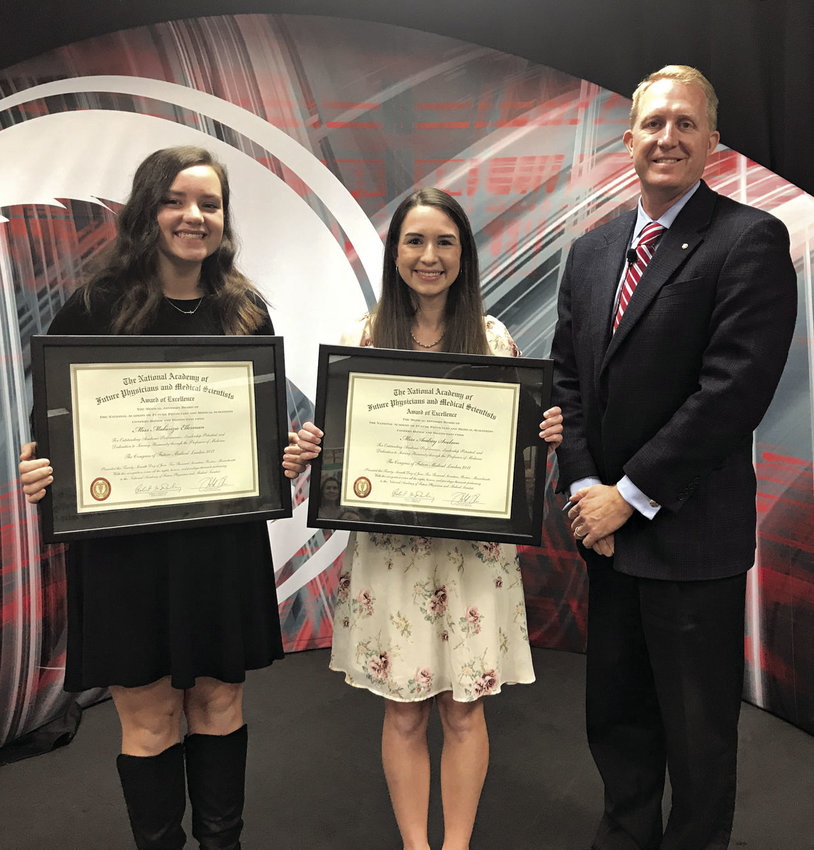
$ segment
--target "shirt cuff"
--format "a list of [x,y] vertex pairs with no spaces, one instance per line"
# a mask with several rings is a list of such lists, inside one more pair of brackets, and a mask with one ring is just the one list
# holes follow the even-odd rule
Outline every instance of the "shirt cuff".
[[651,499],[646,495],[630,480],[628,476],[624,476],[617,484],[617,489],[624,500],[645,517],[652,520],[662,507],[656,501]]
[[568,491],[569,493],[569,497],[573,495],[576,491],[601,483],[600,479],[596,477],[584,477],[586,478],[579,479],[571,484]]

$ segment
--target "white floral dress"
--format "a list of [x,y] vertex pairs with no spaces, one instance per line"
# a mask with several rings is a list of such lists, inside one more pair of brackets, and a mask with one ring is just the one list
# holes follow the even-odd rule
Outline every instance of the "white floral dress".
[[[335,612],[331,669],[345,673],[347,683],[397,701],[419,701],[449,690],[456,701],[468,702],[500,691],[503,684],[534,682],[520,569],[515,545],[377,533],[351,533],[340,578]],[[503,323],[488,315],[484,323],[490,350],[494,355],[519,356],[519,351]],[[340,341],[346,345],[370,345],[368,317],[363,317]]]

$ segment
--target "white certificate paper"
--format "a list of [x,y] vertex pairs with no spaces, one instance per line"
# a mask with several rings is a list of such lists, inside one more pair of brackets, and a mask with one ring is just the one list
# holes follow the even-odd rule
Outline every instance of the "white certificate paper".
[[462,514],[510,519],[520,390],[519,384],[431,378],[421,378],[351,372],[349,376],[341,503],[347,507],[394,508],[433,513]]
[[85,363],[70,365],[78,513],[257,496],[259,492],[252,361],[215,362]]

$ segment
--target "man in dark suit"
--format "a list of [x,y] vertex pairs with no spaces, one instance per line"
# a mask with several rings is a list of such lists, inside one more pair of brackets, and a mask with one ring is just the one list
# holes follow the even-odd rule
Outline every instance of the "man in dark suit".
[[[728,847],[734,811],[738,717],[742,692],[746,571],[754,564],[756,518],[751,436],[770,402],[783,369],[795,322],[797,292],[786,227],[774,217],[716,194],[701,180],[706,160],[718,142],[715,92],[700,72],[685,66],[668,66],[642,81],[634,96],[630,128],[623,136],[642,187],[638,208],[576,240],[569,254],[559,296],[559,317],[552,350],[555,366],[555,401],[564,411],[564,441],[558,452],[561,489],[570,493],[569,519],[590,576],[586,707],[589,745],[605,785],[605,811],[592,846],[598,850],[700,850]],[[661,819],[665,769],[669,769],[673,803],[665,829]]]

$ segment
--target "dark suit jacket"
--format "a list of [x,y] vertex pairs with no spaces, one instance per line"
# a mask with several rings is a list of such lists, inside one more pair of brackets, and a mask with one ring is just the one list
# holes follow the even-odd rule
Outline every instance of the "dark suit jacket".
[[[664,235],[637,288],[616,333],[611,335],[611,310],[636,215],[634,210],[576,240],[570,251],[559,293],[559,316],[552,351],[555,362],[554,401],[564,409],[564,441],[558,452],[561,490],[582,477],[594,476],[613,485],[625,474],[663,509],[650,521],[636,512],[615,535],[614,568],[635,576],[674,579],[719,578],[747,570],[754,561],[756,517],[751,435],[769,405],[784,366],[795,322],[797,299],[796,275],[789,254],[786,226],[770,215],[713,193],[703,182]],[[588,559],[601,557],[579,548]]]

